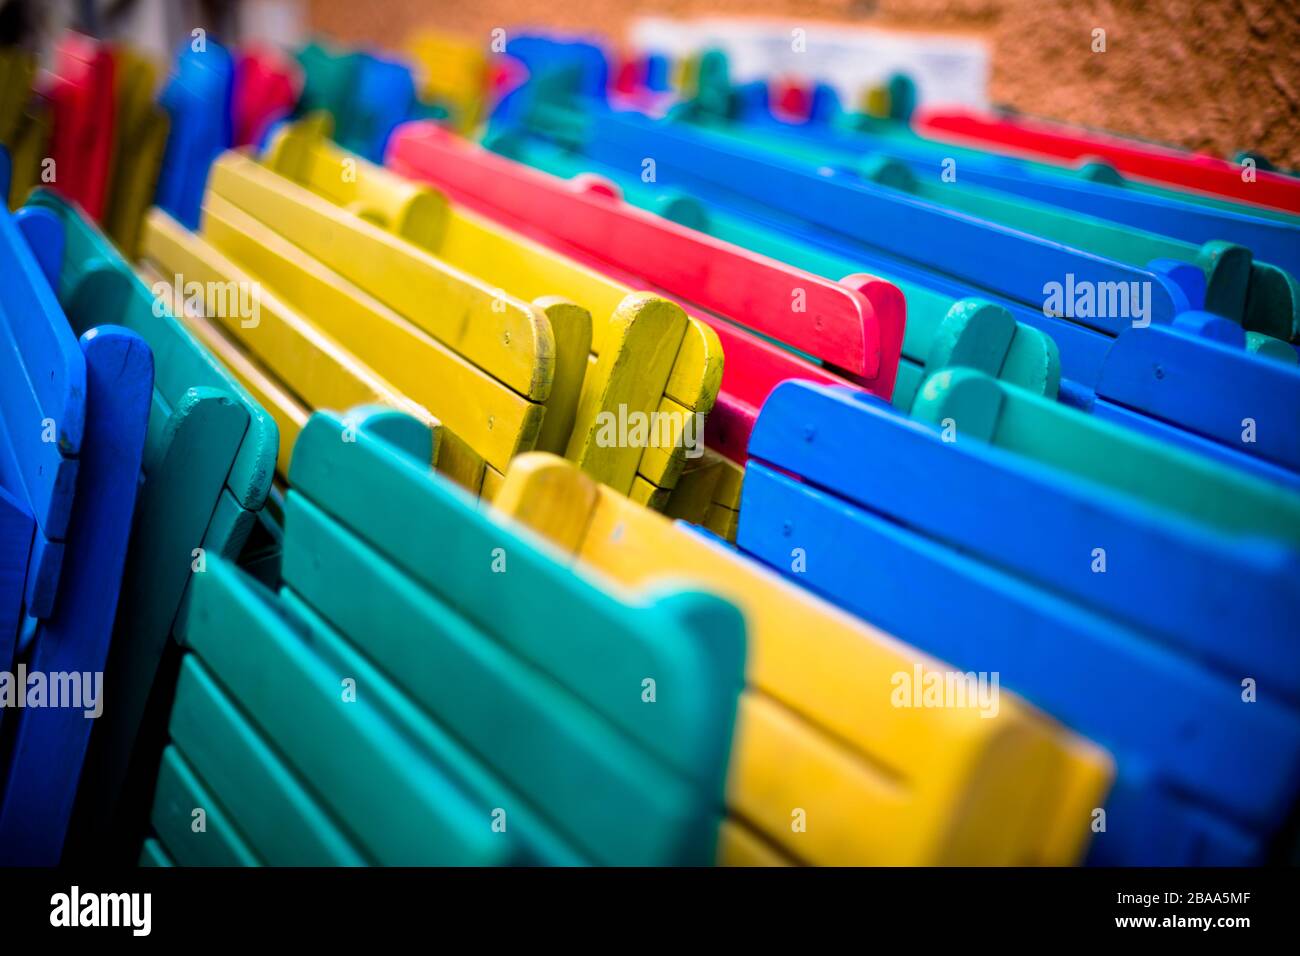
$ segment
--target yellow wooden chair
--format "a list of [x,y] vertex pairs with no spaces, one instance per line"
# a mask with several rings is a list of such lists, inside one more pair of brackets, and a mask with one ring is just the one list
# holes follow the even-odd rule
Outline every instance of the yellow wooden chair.
[[[163,211],[155,208],[148,216],[143,237],[144,275],[161,299],[171,290],[171,309],[230,370],[274,418],[282,433],[276,470],[282,482],[287,475],[292,448],[312,409],[319,408],[348,409],[367,404],[384,405],[407,413],[428,425],[435,434],[433,464],[439,464],[443,432],[440,422],[428,410],[406,397],[288,304],[200,236],[194,234]],[[257,304],[253,310],[231,307],[236,300]]]
[[32,84],[36,64],[34,55],[20,48],[0,48],[0,143],[7,144],[16,131],[31,94]]
[[[238,153],[228,153],[214,164],[204,205],[201,239],[253,281],[258,281],[330,339],[444,425],[438,468],[468,489],[490,496],[512,455],[537,447],[547,417],[572,418],[578,386],[561,387],[568,378],[581,379],[581,360],[571,372],[560,362],[552,320],[538,307],[502,294],[281,177]],[[246,350],[258,351],[256,342],[274,348],[252,329],[242,331]],[[577,352],[584,357],[588,348],[579,322]]]
[[137,258],[144,218],[152,203],[169,129],[168,115],[157,103],[157,69],[151,60],[125,46],[115,45],[113,51],[116,92],[116,131],[107,198],[103,220],[104,230],[129,259]]
[[[275,171],[363,219],[383,227],[448,263],[544,308],[555,327],[561,365],[578,337],[564,333],[580,311],[591,324],[590,352],[573,418],[562,421],[549,410],[537,448],[564,454],[602,482],[649,505],[664,508],[691,453],[682,431],[711,410],[721,378],[722,356],[716,333],[669,301],[639,293],[450,202],[427,186],[416,184],[337,147],[315,129],[298,126],[284,128],[269,146],[264,162]],[[656,440],[643,446],[604,440],[614,419],[628,420],[635,411],[662,426]],[[708,508],[679,516],[704,524]]]
[[412,35],[406,47],[415,67],[419,98],[426,103],[442,106],[448,111],[451,127],[464,135],[472,131],[483,118],[489,82],[489,58],[482,44],[440,31],[425,30]]
[[24,203],[29,192],[39,183],[41,159],[45,156],[49,126],[45,108],[33,95],[32,90],[36,67],[35,56],[19,48],[0,49],[0,143],[9,154],[11,170],[8,196],[4,197],[12,209],[16,209]]
[[1000,693],[994,716],[976,706],[919,708],[894,707],[895,675],[942,669],[944,665],[817,598],[734,551],[617,495],[554,455],[530,454],[514,459],[493,506],[551,540],[562,552],[627,586],[678,577],[733,601],[745,615],[749,640],[748,675],[737,719],[718,862],[736,865],[801,863],[835,865],[1068,864],[1080,859],[1090,834],[1091,810],[1101,804],[1111,777],[1110,756],[1007,692]]

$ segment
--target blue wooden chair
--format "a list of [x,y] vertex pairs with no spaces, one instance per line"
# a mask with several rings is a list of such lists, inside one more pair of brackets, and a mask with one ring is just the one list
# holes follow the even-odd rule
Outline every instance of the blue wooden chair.
[[672,111],[673,118],[695,123],[747,143],[814,159],[821,164],[856,168],[867,158],[886,157],[906,164],[915,174],[940,181],[946,159],[955,160],[960,169],[960,181],[1191,243],[1225,241],[1249,248],[1256,258],[1300,277],[1299,218],[1285,213],[1149,188],[1127,181],[1109,165],[1095,162],[1080,170],[1065,170],[1040,163],[934,141],[915,134],[899,117],[880,118],[845,111],[833,89],[819,83],[811,92],[812,106],[807,122],[792,122],[773,114],[766,83],[730,85],[725,58],[715,51],[703,85],[733,92],[730,110],[725,113],[696,109],[688,102]]
[[[1300,563],[1300,499],[1286,499],[1271,520],[1260,498],[1253,518],[1229,519],[1206,504],[1207,519],[1157,505],[980,438],[971,408],[946,442],[944,428],[910,420],[871,397],[796,381],[779,386],[763,408],[751,441],[737,546],[828,599],[960,668],[999,673],[1004,684],[1114,753],[1118,778],[1090,855],[1094,862],[1112,864],[1240,864],[1259,861],[1300,793],[1300,653],[1293,636],[1300,597],[1292,583]],[[1243,477],[1169,449],[1190,474],[1198,469],[1244,494]]]
[[25,562],[23,592],[26,616],[45,619],[52,611],[63,564],[67,528],[72,509],[85,422],[86,382],[85,359],[46,280],[44,266],[51,263],[55,269],[61,256],[61,235],[52,229],[38,255],[29,247],[17,220],[6,210],[0,211],[0,272],[6,279],[0,286],[0,361],[6,365],[0,383],[0,485],[32,517],[36,527]]
[[[49,692],[82,690],[75,698],[22,709],[6,720],[0,803],[0,860],[8,864],[53,865],[59,862],[94,718],[103,706],[102,683],[137,496],[153,379],[153,357],[147,345],[132,331],[101,324],[76,337],[48,284],[58,277],[64,248],[62,221],[45,210],[25,209],[14,218],[0,210],[0,267],[8,300],[0,324],[27,372],[5,376],[3,392],[19,400],[5,407],[4,423],[12,464],[25,483],[29,500],[51,529],[49,492],[41,489],[52,459],[22,437],[36,427],[22,399],[46,400],[36,392],[48,382],[67,386],[70,368],[82,377],[79,394],[70,386],[61,396],[63,409],[82,406],[75,486],[67,488],[62,572],[49,595],[49,606],[28,604],[17,661],[31,674],[43,675]],[[18,323],[12,306],[27,306]],[[29,567],[28,581],[42,569]],[[55,477],[61,462],[53,460]]]
[[219,154],[230,147],[233,141],[232,107],[235,64],[228,50],[213,40],[205,38],[203,49],[196,49],[188,39],[178,52],[172,76],[159,96],[159,103],[169,116],[170,128],[156,187],[155,203],[191,229],[198,228],[202,198],[209,168]]
[[[55,277],[56,292],[74,334],[84,334],[106,321],[136,333],[152,350],[156,363],[142,466],[144,474],[105,685],[113,706],[95,724],[77,811],[79,832],[103,833],[111,828],[128,776],[147,704],[173,631],[183,629],[190,581],[200,553],[237,559],[249,538],[270,492],[278,446],[278,431],[272,419],[170,312],[170,276],[152,291],[92,223],[62,197],[40,189],[32,195],[24,212],[57,221],[66,248]],[[170,685],[158,689],[170,695]]]
[[[808,231],[788,218],[776,220],[757,203],[693,178],[677,178],[679,167],[666,167],[666,154],[656,146],[646,148],[656,159],[659,184],[648,186],[628,166],[589,161],[511,129],[489,138],[490,147],[564,176],[592,170],[612,180],[630,202],[821,275],[835,277],[866,268],[899,285],[908,299],[908,323],[895,403],[907,409],[925,375],[946,363],[972,366],[1054,397],[1058,376],[1061,401],[1114,421],[1122,420],[1143,431],[1294,488],[1300,488],[1300,442],[1294,428],[1300,369],[1253,354],[1246,345],[1251,334],[1227,319],[1194,310],[1180,311],[1166,322],[1140,327],[1116,320],[1106,330],[1052,315],[957,277],[945,276],[845,242],[830,231]],[[1027,350],[1043,368],[1045,355],[1060,366],[1026,379],[1027,362],[1013,360],[1012,351],[962,350],[960,335],[985,343],[1000,337],[968,326],[1008,325],[1014,319],[1014,340],[1047,335],[1058,348]],[[981,303],[980,314],[952,315],[953,307]],[[1269,443],[1260,439],[1262,421],[1268,420]],[[948,342],[954,347],[934,352],[935,342]],[[1186,276],[1188,267],[1170,268],[1170,274]],[[1255,422],[1249,441],[1243,440],[1249,421]],[[1272,339],[1277,346],[1295,354],[1291,345]],[[1186,281],[1193,287],[1200,274]]]

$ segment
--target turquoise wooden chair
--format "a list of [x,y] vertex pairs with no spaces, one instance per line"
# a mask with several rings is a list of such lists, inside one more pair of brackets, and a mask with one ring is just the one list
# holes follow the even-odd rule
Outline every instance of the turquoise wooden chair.
[[[744,672],[743,621],[735,608],[712,595],[674,590],[637,594],[612,590],[566,567],[565,558],[530,532],[488,512],[429,468],[431,434],[413,419],[387,409],[313,414],[295,446],[286,501],[282,581],[277,594],[220,558],[197,578],[177,696],[153,809],[155,844],[146,844],[145,857],[185,864],[707,864],[714,859],[734,716]],[[206,832],[191,825],[197,809],[205,810]]]
[[80,802],[78,826],[105,833],[127,778],[127,769],[167,640],[181,618],[193,568],[209,555],[238,557],[270,492],[279,436],[274,422],[164,306],[93,224],[60,196],[39,189],[26,208],[52,217],[61,225],[66,249],[57,277],[57,294],[75,334],[107,321],[136,333],[154,353],[156,366],[143,459],[144,479],[124,578],[117,628],[105,676],[106,692],[113,704],[96,723]]

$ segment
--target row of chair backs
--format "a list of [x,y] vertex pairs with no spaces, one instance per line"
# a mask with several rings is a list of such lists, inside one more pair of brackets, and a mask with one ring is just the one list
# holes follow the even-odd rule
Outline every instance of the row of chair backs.
[[150,290],[100,232],[61,197],[38,190],[27,206],[59,221],[66,242],[56,290],[75,334],[83,334],[106,320],[139,336],[155,356],[156,364],[143,457],[144,482],[139,493],[130,555],[123,576],[117,626],[105,677],[113,705],[99,721],[87,762],[81,804],[97,829],[107,824],[118,805],[158,666],[174,628],[181,628],[192,569],[209,554],[238,557],[270,492],[278,439],[275,423],[167,309],[173,277]]
[[[972,172],[1003,191],[1039,198],[1100,216],[1097,200],[1111,211],[1104,216],[1121,222],[1143,210],[1167,212],[1167,226],[1179,221],[1185,226],[1201,215],[1204,223],[1217,223],[1210,234],[1182,237],[1197,243],[1214,238],[1238,242],[1264,254],[1254,243],[1219,231],[1232,218],[1249,220],[1296,224],[1296,215],[1265,203],[1259,191],[1248,190],[1236,200],[1222,193],[1180,188],[1167,181],[1120,171],[1112,158],[1084,146],[1069,155],[1053,156],[1051,149],[1004,152],[989,152],[989,140],[963,139],[927,127],[928,116],[951,113],[940,106],[920,113],[918,124],[908,122],[916,111],[916,84],[905,74],[893,74],[884,85],[867,89],[856,111],[845,110],[833,88],[818,82],[803,91],[804,106],[792,115],[773,85],[761,81],[732,85],[726,54],[715,48],[681,61],[691,80],[677,83],[682,97],[667,112],[670,117],[721,131],[743,133],[746,137],[775,138],[787,149],[831,148],[857,156],[883,145],[933,160],[957,158],[969,179]],[[1036,122],[1018,129],[1030,141],[1061,135],[1065,128]],[[1219,164],[1218,160],[1167,149],[1159,151],[1179,162]],[[1238,155],[1239,163],[1248,156],[1260,171],[1273,168],[1254,153]],[[1091,135],[1076,129],[1067,132],[1077,143]],[[1121,140],[1126,146],[1149,150],[1151,145]],[[1151,229],[1151,219],[1139,218],[1131,223]],[[1270,249],[1268,261],[1277,259]],[[1235,170],[1239,178],[1246,167]]]
[[[926,374],[951,364],[975,363],[976,367],[1025,387],[1054,396],[1059,384],[1062,363],[1054,340],[1032,322],[1042,323],[1041,315],[1020,322],[1030,310],[1012,303],[998,303],[966,295],[959,287],[932,289],[883,263],[871,263],[873,273],[897,286],[905,295],[907,313],[899,364],[891,400],[901,408],[908,408]],[[628,172],[601,164],[595,171],[612,182],[628,203],[672,217],[675,221],[728,243],[746,248],[830,280],[851,275],[862,266],[857,259],[783,234],[759,222],[741,219],[718,207],[707,207],[686,192],[670,191],[671,203],[664,203],[665,194]],[[507,132],[491,136],[487,144],[494,150],[562,178],[572,179],[592,169],[593,164],[564,150]]]
[[[1300,256],[1297,252],[1295,216],[1264,217],[1257,207],[1210,208],[1178,197],[1115,189],[1111,181],[1068,180],[1058,171],[920,138],[903,124],[867,122],[866,132],[838,115],[838,104],[813,110],[808,122],[796,124],[774,117],[766,95],[750,96],[752,84],[735,92],[739,107],[732,116],[720,117],[710,111],[686,108],[674,111],[672,117],[707,128],[711,135],[758,155],[771,152],[824,168],[837,167],[937,204],[1137,266],[1168,259],[1196,265],[1205,274],[1204,308],[1243,323],[1266,338],[1292,339],[1296,332]],[[832,92],[822,87],[813,96],[835,101]],[[716,81],[726,89],[725,65]]]
[[[217,560],[196,581],[191,629],[153,809],[154,853],[183,864],[481,864],[506,863],[702,864],[713,859],[737,698],[743,683],[745,629],[736,609],[713,595],[662,589],[637,595],[606,589],[566,567],[540,539],[480,511],[473,500],[428,469],[431,435],[420,423],[387,409],[361,409],[349,419],[323,411],[312,416],[296,444],[286,505],[283,587],[269,591],[225,561]],[[192,826],[195,806],[206,810],[206,833]]]
[[[1295,801],[1300,780],[1292,754],[1300,743],[1300,696],[1290,623],[1295,617],[1296,517],[1295,498],[1178,451],[1154,445],[968,369],[934,375],[921,390],[934,424],[915,422],[863,395],[804,383],[786,383],[766,403],[751,444],[737,540],[738,547],[846,609],[963,668],[1000,673],[1004,684],[1116,755],[1118,777],[1091,858],[1110,863],[1223,863],[1259,860]],[[1030,455],[1010,435],[1045,424],[1049,417],[1065,430],[1052,455]],[[968,391],[1006,400],[965,404],[956,397]],[[1256,682],[1272,693],[1255,699]]]
[[[879,249],[880,224],[920,224],[926,213],[953,213],[958,217],[942,231],[958,246],[972,236],[968,219],[978,215],[985,226],[996,222],[1014,233],[994,229],[984,240],[987,255],[999,247],[1008,253],[985,279],[995,291],[1014,291],[1025,277],[1014,275],[1015,248],[1046,275],[1065,275],[1071,254],[1083,254],[1083,260],[1073,262],[1074,271],[1099,267],[1093,257],[1153,272],[1178,285],[1193,309],[1205,307],[1246,324],[1251,330],[1290,340],[1300,331],[1300,283],[1278,267],[1251,261],[1250,250],[1221,241],[1205,242],[1201,247],[1088,216],[1056,212],[1051,206],[986,191],[951,177],[916,176],[905,162],[882,154],[855,161],[849,171],[832,171],[822,161],[769,151],[744,136],[719,137],[677,122],[651,123],[629,112],[611,113],[601,99],[582,95],[586,87],[580,66],[555,67],[529,86],[522,104],[501,115],[512,124],[524,126],[610,164],[639,168],[650,151],[658,167],[680,167],[660,181],[693,177],[799,219],[808,219]],[[961,251],[953,255],[899,238],[891,232],[890,252],[928,267],[951,271],[961,269]],[[1031,305],[1042,299],[1038,288],[1021,287],[1020,298]],[[1165,297],[1157,290],[1157,321],[1167,321]],[[911,205],[888,186],[910,192],[923,206]],[[838,206],[828,199],[838,191],[830,187],[846,187]],[[930,217],[935,230],[945,221],[943,215]],[[866,232],[854,227],[856,220],[872,223]],[[1066,244],[1064,257],[1052,244]],[[1026,238],[1016,230],[1031,230],[1034,235]],[[680,151],[691,152],[689,164]],[[648,134],[656,147],[647,149]]]
[[[0,55],[8,91],[0,120],[0,143],[8,148],[14,163],[9,202],[16,209],[36,185],[46,185],[72,200],[99,222],[119,246],[133,254],[143,213],[152,200],[168,129],[167,116],[154,101],[156,78],[151,61],[126,47],[107,44],[70,31],[59,41],[50,70],[35,77],[27,57],[13,50]],[[29,95],[35,79],[38,96]]]
[[723,864],[926,865],[967,863],[1066,864],[1079,858],[1090,834],[1090,813],[1103,800],[1110,768],[1106,756],[1006,694],[996,714],[982,713],[975,697],[949,708],[916,709],[897,707],[890,693],[913,674],[951,670],[719,544],[651,512],[600,485],[557,457],[536,453],[515,459],[493,506],[544,535],[581,567],[591,567],[627,587],[685,578],[734,602],[746,616],[750,656],[745,693],[741,695],[718,860]]
[[[1295,367],[1256,360],[1247,347],[1250,333],[1201,313],[1180,312],[1169,325],[1114,328],[1117,338],[1033,311],[1022,303],[1000,302],[1017,322],[1014,328],[996,308],[984,308],[985,334],[964,330],[968,340],[955,348],[944,347],[952,338],[954,318],[948,313],[936,324],[944,300],[916,294],[930,282],[902,280],[910,306],[915,303],[904,344],[903,385],[895,393],[896,404],[907,409],[923,377],[947,364],[971,366],[1050,395],[1055,374],[1054,353],[1032,329],[1044,330],[1061,342],[1061,372],[1075,380],[1066,396],[1071,403],[1113,418],[1130,418],[1146,432],[1202,450],[1226,462],[1294,486],[1298,478],[1293,465],[1279,464],[1279,456],[1288,462],[1300,449],[1290,425],[1300,374]],[[700,216],[700,227],[752,243],[769,252],[825,274],[851,258],[818,248],[813,235],[784,237],[777,228],[744,218],[729,223],[726,201],[720,214],[711,208]],[[1215,379],[1250,384],[1231,390],[1229,407],[1212,400],[1203,385],[1207,372]],[[660,198],[628,181],[634,179],[625,168],[620,183],[629,199],[649,205]],[[527,148],[519,136],[502,136],[494,144],[536,162],[540,150]],[[1271,452],[1261,445],[1248,423],[1270,419]],[[1167,350],[1169,360],[1146,364],[1133,356]],[[1286,357],[1295,357],[1293,347],[1271,339]],[[1022,355],[1015,358],[1005,343],[1015,347],[1019,338]],[[924,366],[915,363],[921,351],[927,352]],[[660,171],[666,158],[655,148]],[[718,196],[707,188],[698,195]],[[1226,255],[1217,260],[1220,266],[1232,257]]]
[[[1216,239],[1246,247],[1259,259],[1275,264],[1293,276],[1300,275],[1300,254],[1293,239],[1298,217],[1257,207],[1225,202],[1210,204],[1201,197],[1133,187],[1110,165],[1094,160],[1082,171],[1057,168],[923,138],[907,125],[842,113],[832,91],[821,86],[812,93],[814,101],[832,101],[824,108],[811,110],[804,122],[792,122],[774,117],[769,102],[747,98],[742,114],[728,118],[708,117],[708,129],[824,164],[857,167],[866,159],[881,157],[906,165],[915,176],[952,186],[963,183],[997,191],[1001,195],[1032,201],[1200,245]],[[702,121],[688,112],[677,112],[674,117],[693,122]]]
[[[557,337],[557,377],[537,448],[565,454],[605,484],[646,502],[671,495],[690,453],[679,431],[692,416],[706,416],[713,408],[722,372],[722,348],[712,328],[667,302],[643,300],[629,288],[484,219],[426,187],[416,185],[333,146],[309,129],[286,129],[273,139],[265,162],[276,171],[363,218],[389,229],[453,267],[501,284],[502,289],[545,310]],[[668,421],[674,430],[668,441],[644,447],[603,442],[601,414],[622,410]],[[590,354],[584,362],[579,337],[567,332],[576,309],[586,311],[582,335],[589,323]],[[567,397],[577,391],[576,403]]]
[[[455,140],[432,124],[408,124],[395,134],[388,161],[397,171],[431,182],[453,198],[470,203],[507,225],[527,230],[535,238],[634,284],[649,283],[686,303],[716,331],[726,358],[718,404],[709,425],[709,446],[740,462],[757,409],[777,382],[790,377],[857,383],[885,395],[892,394],[903,335],[903,304],[896,288],[867,276],[850,276],[833,283],[621,204],[611,186],[594,181],[566,183]],[[771,342],[781,342],[827,364],[826,370]]]

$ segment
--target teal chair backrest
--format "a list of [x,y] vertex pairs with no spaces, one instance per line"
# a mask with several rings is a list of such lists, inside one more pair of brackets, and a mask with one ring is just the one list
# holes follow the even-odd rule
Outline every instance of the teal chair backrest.
[[[488,513],[428,467],[431,436],[425,427],[391,410],[362,410],[347,416],[318,411],[296,441],[286,505],[281,587],[276,593],[219,558],[196,581],[187,645],[152,821],[162,854],[181,863],[707,864],[714,859],[735,710],[744,672],[744,622],[735,607],[710,594],[676,590],[633,595],[588,578],[528,530]],[[223,840],[205,839],[188,825],[193,806],[218,807]]]
[[144,482],[139,495],[111,656],[105,673],[106,692],[114,703],[96,723],[80,802],[90,828],[101,831],[116,805],[162,653],[183,609],[193,569],[208,554],[238,556],[270,491],[278,447],[278,430],[268,415],[167,309],[171,297],[155,295],[99,230],[63,198],[43,189],[33,193],[26,208],[52,214],[63,226],[65,249],[57,281],[57,295],[75,335],[107,322],[138,334],[154,353],[155,375],[143,462]]

